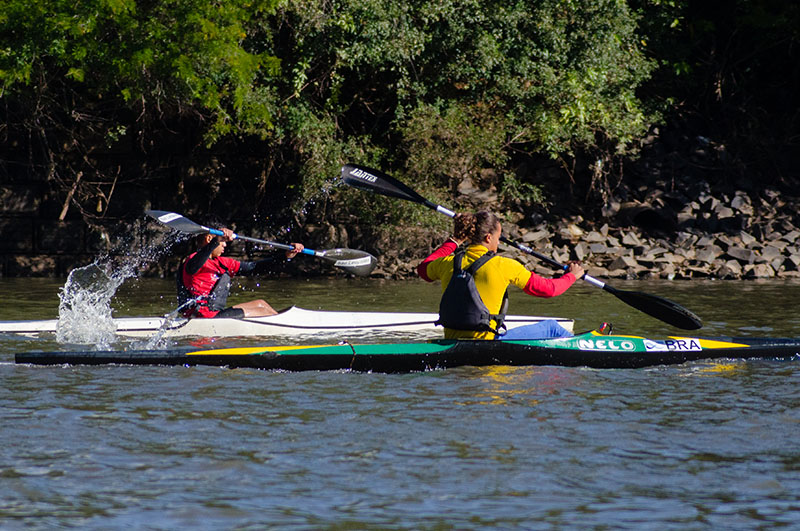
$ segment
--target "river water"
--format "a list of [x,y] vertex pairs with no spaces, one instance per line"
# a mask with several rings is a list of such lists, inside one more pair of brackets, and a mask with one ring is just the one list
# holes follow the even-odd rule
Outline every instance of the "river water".
[[[703,362],[636,370],[599,370],[553,367],[472,367],[401,375],[326,372],[290,373],[198,367],[33,367],[13,364],[15,351],[71,349],[52,338],[0,338],[0,529],[86,528],[207,529],[287,528],[300,529],[719,529],[798,528],[800,505],[800,361]],[[789,282],[641,281],[611,281],[613,286],[667,296],[704,318],[703,336],[800,336],[800,318],[795,310],[800,284]],[[405,311],[436,311],[439,289],[419,281],[313,280],[249,281],[230,302],[263,296],[277,308],[293,304],[310,309]],[[577,332],[610,320],[618,331],[658,338],[679,332],[631,309],[601,290],[581,284],[557,299],[539,300],[512,293],[511,312],[574,317]],[[62,280],[0,279],[0,319],[57,318]],[[115,315],[162,315],[174,307],[172,281],[134,278],[124,282],[109,301]],[[226,339],[215,346],[242,344],[242,340]]]

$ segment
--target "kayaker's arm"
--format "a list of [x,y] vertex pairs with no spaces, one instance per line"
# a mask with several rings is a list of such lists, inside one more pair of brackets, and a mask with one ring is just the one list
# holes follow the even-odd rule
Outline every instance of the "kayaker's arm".
[[560,295],[566,291],[576,280],[575,276],[571,273],[567,273],[559,278],[545,278],[540,276],[535,273],[531,272],[530,277],[523,291],[528,294],[539,297],[548,298]]
[[257,276],[268,272],[277,261],[275,256],[256,261],[241,261],[240,264],[239,274],[249,276]]
[[435,280],[430,278],[427,272],[427,267],[428,263],[453,253],[461,244],[470,239],[470,235],[473,230],[473,217],[462,214],[455,214],[454,219],[454,231],[452,236],[436,250],[421,262],[417,268],[417,271],[420,277],[428,282]]
[[417,272],[422,279],[428,282],[433,282],[433,279],[429,278],[427,271],[428,262],[429,263],[439,258],[452,254],[458,247],[458,242],[451,238],[445,242],[418,265]]
[[[270,272],[274,265],[279,262],[278,257],[274,255],[258,261],[242,261],[239,269],[238,274],[255,276]],[[290,260],[303,250],[304,246],[298,243],[293,243],[294,249],[284,253],[287,260]]]
[[187,260],[185,268],[186,273],[190,275],[195,275],[211,256],[212,252],[219,246],[220,242],[215,238],[214,238],[194,255],[191,259]]

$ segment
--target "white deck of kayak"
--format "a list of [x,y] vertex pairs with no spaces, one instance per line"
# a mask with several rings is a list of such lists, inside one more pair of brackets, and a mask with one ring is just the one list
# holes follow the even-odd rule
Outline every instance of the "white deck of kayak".
[[[390,332],[424,334],[432,336],[442,336],[442,327],[433,325],[439,315],[434,313],[387,312],[350,312],[309,310],[293,306],[271,316],[241,319],[177,319],[168,324],[164,337],[179,337],[196,336],[201,337],[302,336],[384,333]],[[158,317],[123,317],[114,319],[117,335],[133,337],[148,337],[160,331],[166,319]],[[0,333],[19,334],[29,336],[56,332],[59,320],[45,320],[15,321],[0,321]],[[574,323],[571,319],[535,316],[508,315],[505,321],[508,329],[549,319],[556,319],[561,326],[572,332]]]

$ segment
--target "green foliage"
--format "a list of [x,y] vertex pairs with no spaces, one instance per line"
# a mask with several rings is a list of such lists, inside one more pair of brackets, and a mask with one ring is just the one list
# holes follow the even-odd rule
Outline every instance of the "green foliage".
[[521,180],[512,172],[506,172],[502,184],[500,191],[501,195],[506,201],[514,203],[515,202],[530,204],[541,204],[546,202],[546,200],[543,189],[541,185],[535,185]]
[[0,82],[3,94],[50,93],[67,90],[80,95],[87,105],[96,100],[117,100],[120,106],[139,106],[143,112],[161,113],[164,104],[177,110],[192,109],[210,122],[206,137],[210,143],[228,133],[267,135],[271,127],[272,95],[264,81],[278,74],[280,61],[266,53],[253,53],[246,48],[246,38],[254,16],[262,16],[272,11],[278,0],[255,2],[246,0],[211,3],[198,0],[140,3],[130,0],[91,0],[76,2],[57,0],[5,0],[0,41]]
[[[341,219],[369,218],[376,224],[403,221],[432,223],[436,216],[411,205],[330,186],[343,163],[351,161],[377,166],[415,185],[424,195],[450,205],[459,180],[492,173],[506,201],[543,202],[544,184],[534,173],[516,174],[515,165],[527,156],[543,154],[555,159],[604,161],[603,168],[612,168],[611,160],[636,151],[636,142],[656,118],[638,92],[664,56],[663,44],[686,25],[686,1],[666,0],[620,0],[408,0],[228,0],[222,3],[199,0],[86,0],[5,0],[0,17],[0,96],[17,113],[6,121],[16,138],[38,138],[43,149],[31,149],[57,168],[102,173],[101,166],[86,156],[135,136],[143,157],[157,157],[160,137],[185,137],[185,151],[192,155],[224,152],[234,163],[239,155],[265,159],[259,191],[264,192],[273,171],[298,207],[324,193]],[[668,58],[675,71],[688,76],[697,66],[683,55]],[[249,187],[248,178],[233,171],[231,179]],[[586,162],[583,174],[596,174]],[[164,160],[154,160],[149,166],[164,166]]]
[[503,115],[494,115],[483,107],[457,104],[441,109],[431,105],[422,104],[409,113],[408,119],[400,128],[407,156],[406,171],[418,183],[438,184],[449,188],[453,185],[446,177],[462,178],[477,175],[484,167],[505,167],[508,156],[504,150],[507,123]]
[[[644,56],[635,13],[619,0],[581,1],[547,0],[535,3],[474,0],[416,0],[408,3],[379,0],[297,0],[286,2],[278,12],[276,25],[286,29],[275,52],[284,62],[284,95],[295,105],[301,105],[312,122],[323,118],[336,125],[312,143],[305,142],[300,164],[318,165],[320,159],[345,152],[335,146],[354,136],[373,154],[382,154],[376,164],[419,186],[423,192],[447,199],[457,178],[477,177],[484,168],[506,172],[513,152],[545,153],[554,158],[580,151],[599,152],[591,158],[607,158],[631,151],[651,122],[634,91],[649,75],[655,63]],[[509,195],[540,199],[540,183],[508,182]],[[308,130],[297,121],[282,132],[292,139]]]

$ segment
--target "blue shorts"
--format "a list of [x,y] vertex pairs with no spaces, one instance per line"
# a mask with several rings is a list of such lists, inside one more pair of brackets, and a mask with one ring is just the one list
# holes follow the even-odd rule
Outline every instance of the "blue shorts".
[[506,334],[497,338],[503,340],[520,340],[543,339],[566,337],[571,337],[573,334],[561,326],[556,320],[549,319],[533,324],[525,325],[508,330]]

